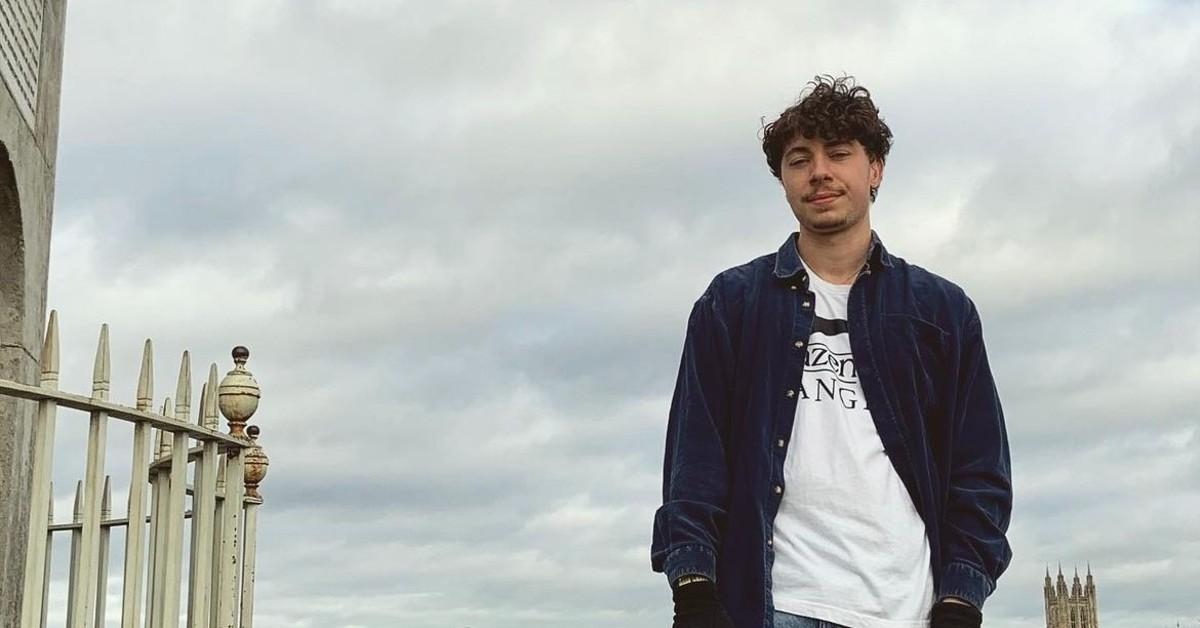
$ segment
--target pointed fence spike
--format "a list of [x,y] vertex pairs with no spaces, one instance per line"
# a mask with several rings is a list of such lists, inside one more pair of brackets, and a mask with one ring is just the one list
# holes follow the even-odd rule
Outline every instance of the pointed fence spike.
[[111,476],[106,475],[103,486],[103,495],[101,505],[101,517],[103,521],[111,517],[112,508],[111,507],[112,498],[111,483]]
[[210,365],[208,381],[206,385],[208,393],[208,397],[204,411],[204,419],[203,426],[213,430],[219,430],[218,384],[218,369],[215,362]]
[[142,361],[141,365],[137,390],[137,409],[144,412],[150,410],[152,404],[153,394],[153,349],[151,339],[146,339],[144,345]]
[[59,357],[59,343],[58,318],[56,310],[51,310],[48,321],[41,357],[41,382],[44,387],[57,388],[60,364]]
[[166,436],[166,431],[162,430],[157,430],[157,439],[155,449],[155,459],[160,459],[166,456],[170,450],[170,442]]
[[[168,435],[166,431],[160,430],[160,457],[164,457],[171,454],[172,449],[172,438]],[[170,417],[168,413],[172,406],[171,398],[167,397],[164,401],[161,412],[164,417]]]
[[105,322],[101,327],[97,350],[94,363],[92,397],[96,399],[105,400],[109,398],[111,376],[110,359],[109,328]]
[[204,418],[204,414],[207,406],[208,386],[207,382],[202,384],[197,411],[197,417],[196,424],[203,427],[205,422]]
[[177,384],[175,402],[175,418],[183,421],[187,421],[190,413],[191,383],[190,352],[185,350],[182,355],[181,362]]
[[73,509],[73,523],[81,523],[83,515],[83,484],[82,480],[78,480],[76,486],[75,497]]

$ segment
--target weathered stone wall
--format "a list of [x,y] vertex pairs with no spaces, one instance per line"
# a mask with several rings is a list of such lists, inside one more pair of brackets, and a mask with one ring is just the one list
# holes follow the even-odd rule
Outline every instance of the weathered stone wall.
[[[65,10],[65,0],[23,0],[14,6],[24,13],[9,13],[0,28],[20,32],[24,40],[19,50],[1,50],[6,55],[38,55],[24,65],[27,80],[29,68],[36,67],[36,91],[11,71],[5,74],[0,93],[0,377],[36,384],[39,371],[38,361],[45,317],[48,261],[51,230]],[[28,500],[34,404],[0,398],[0,628],[15,626],[19,619],[28,518]],[[31,23],[41,28],[38,39],[28,36]]]

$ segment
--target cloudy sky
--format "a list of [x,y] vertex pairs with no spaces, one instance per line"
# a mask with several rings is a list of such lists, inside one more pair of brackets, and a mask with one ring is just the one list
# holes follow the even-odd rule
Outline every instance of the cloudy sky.
[[[648,562],[652,515],[658,502],[666,415],[689,307],[715,273],[777,248],[794,221],[760,154],[757,133],[817,73],[853,74],[871,90],[896,138],[872,221],[891,250],[961,284],[979,305],[1010,431],[1016,499],[1010,536],[1016,556],[985,611],[992,627],[1043,626],[1041,588],[1044,567],[1092,565],[1106,628],[1200,626],[1200,415],[1200,211],[1200,5],[1195,2],[760,2],[374,2],[372,1],[73,2],[69,6],[49,300],[63,323],[64,388],[87,392],[97,326],[111,323],[115,399],[132,403],[142,338],[155,338],[158,398],[170,394],[181,350],[191,349],[196,371],[229,367],[228,348],[245,343],[264,396],[257,419],[271,464],[260,526],[258,627],[661,628],[670,624],[670,591]],[[55,486],[69,487],[84,465],[81,455],[59,454]],[[60,440],[79,441],[85,420],[60,419]],[[109,465],[119,479],[129,467],[118,447]]]

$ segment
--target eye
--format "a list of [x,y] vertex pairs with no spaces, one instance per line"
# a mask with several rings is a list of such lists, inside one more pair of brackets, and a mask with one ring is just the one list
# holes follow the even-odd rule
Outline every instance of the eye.
[[838,151],[834,153],[833,152],[832,157],[836,159],[843,159],[851,155],[848,151]]
[[805,158],[797,158],[789,161],[789,166],[793,167],[797,167],[802,166],[809,161]]

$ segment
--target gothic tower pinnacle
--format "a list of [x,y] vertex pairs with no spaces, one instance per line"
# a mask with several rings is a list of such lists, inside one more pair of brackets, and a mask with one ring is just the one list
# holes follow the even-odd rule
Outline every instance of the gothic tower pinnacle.
[[1071,585],[1069,590],[1060,562],[1056,582],[1052,582],[1051,576],[1047,565],[1044,581],[1044,594],[1046,613],[1046,628],[1099,628],[1095,584],[1089,561],[1086,572],[1086,586],[1081,578],[1077,567],[1075,567]]

